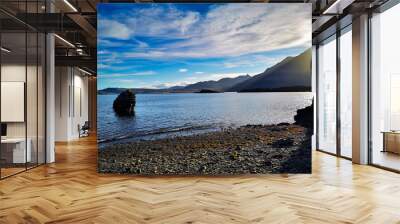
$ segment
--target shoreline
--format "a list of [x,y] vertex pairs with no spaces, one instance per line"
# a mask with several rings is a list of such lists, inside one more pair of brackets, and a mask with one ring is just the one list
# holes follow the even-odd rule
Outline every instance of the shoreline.
[[[244,92],[224,91],[226,92],[209,93],[205,94],[204,92],[204,95],[213,94],[220,94],[229,93],[227,94],[233,93],[237,94],[260,93],[292,93],[296,94],[301,93],[313,93],[310,91],[262,91],[264,92],[258,91],[242,91]],[[194,94],[194,93],[198,94],[198,92],[135,92],[135,95],[153,95],[174,94]],[[97,96],[117,96],[120,94],[118,93],[97,93]]]
[[222,175],[249,174],[282,173],[311,173],[311,131],[307,128],[297,124],[282,123],[275,125],[248,125],[239,127],[235,129],[227,129],[199,134],[152,140],[143,140],[127,143],[122,143],[103,147],[98,156],[98,172],[103,173],[113,173],[143,175]]
[[209,125],[205,125],[201,126],[196,126],[178,127],[169,129],[163,128],[148,131],[144,131],[141,133],[137,133],[130,135],[128,134],[124,136],[120,136],[106,139],[98,139],[99,148],[103,148],[111,144],[127,144],[132,142],[141,141],[145,141],[163,139],[168,137],[172,138],[182,136],[189,136],[198,134],[207,133],[219,131],[224,127]]

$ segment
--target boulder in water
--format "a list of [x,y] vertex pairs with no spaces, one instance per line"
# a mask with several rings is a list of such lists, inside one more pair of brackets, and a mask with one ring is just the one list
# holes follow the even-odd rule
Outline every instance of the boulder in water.
[[134,114],[134,109],[136,101],[136,98],[134,93],[130,90],[126,90],[122,92],[118,95],[118,97],[114,100],[113,104],[113,108],[117,115],[122,116],[133,116]]

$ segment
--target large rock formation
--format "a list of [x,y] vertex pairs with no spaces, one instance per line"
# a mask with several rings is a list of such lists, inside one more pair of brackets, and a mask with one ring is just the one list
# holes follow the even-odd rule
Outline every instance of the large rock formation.
[[297,114],[294,116],[295,124],[297,124],[307,128],[313,128],[313,110],[314,104],[313,102],[310,106],[297,110]]
[[134,107],[136,102],[136,98],[134,93],[130,90],[126,90],[122,92],[118,95],[118,97],[114,100],[113,104],[113,108],[117,115],[122,116],[133,116],[134,114]]

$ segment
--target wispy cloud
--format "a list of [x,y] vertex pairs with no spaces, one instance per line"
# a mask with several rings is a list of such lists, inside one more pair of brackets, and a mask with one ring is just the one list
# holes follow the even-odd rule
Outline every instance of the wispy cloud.
[[131,29],[125,24],[116,20],[102,19],[98,21],[99,27],[99,35],[102,37],[120,39],[128,39],[131,37],[130,36],[135,32]]
[[201,81],[205,81],[212,80],[216,81],[221,79],[224,78],[234,78],[239,76],[248,75],[245,73],[223,73],[221,74],[210,74],[205,77],[202,77],[198,80]]
[[[142,48],[132,52],[125,52],[124,56],[130,58],[164,59],[169,58],[191,58],[230,57],[298,46],[309,46],[311,39],[311,17],[309,4],[287,4],[283,6],[279,4],[224,4],[213,7],[204,15],[200,16],[198,12],[190,11],[181,11],[173,6],[163,7],[156,5],[147,9],[135,8],[129,15],[119,17],[114,20],[100,20],[100,25],[105,21],[104,29],[105,37],[113,37],[118,38],[114,29],[122,29],[118,34],[119,38],[125,38],[148,37],[164,39],[174,39],[175,41]],[[112,24],[115,28],[109,28]]]
[[148,86],[146,88],[160,89],[171,88],[169,87],[180,86],[185,86],[191,84],[190,82],[184,81],[179,81],[177,82],[173,82],[159,83]]
[[111,65],[103,64],[99,64],[97,65],[98,69],[100,69],[109,68],[110,66]]
[[111,7],[99,7],[98,36],[98,46],[99,79],[102,87],[118,83],[113,79],[126,80],[142,80],[142,82],[130,81],[123,85],[133,84],[133,87],[156,87],[166,86],[185,85],[201,81],[214,80],[248,74],[257,74],[288,56],[296,55],[311,46],[311,5],[302,3],[278,4],[253,3],[249,4],[195,4],[191,5],[175,4],[105,4]]
[[268,66],[272,65],[277,63],[286,57],[288,55],[282,56],[273,56],[275,57],[260,55],[249,55],[251,56],[242,57],[238,57],[231,59],[227,59],[223,64],[225,68],[231,68],[244,67],[242,66],[248,67],[252,67],[261,65]]
[[158,74],[156,72],[152,71],[142,71],[144,72],[128,73],[119,73],[101,74],[100,72],[99,77],[100,78],[115,78],[124,77],[141,76],[145,76]]

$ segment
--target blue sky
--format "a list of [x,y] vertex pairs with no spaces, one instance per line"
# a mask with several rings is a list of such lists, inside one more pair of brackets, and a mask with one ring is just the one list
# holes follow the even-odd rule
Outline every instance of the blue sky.
[[185,85],[201,81],[216,80],[226,77],[234,77],[247,74],[255,75],[289,56],[294,56],[311,47],[311,4],[267,4],[263,3],[241,4],[98,4],[98,88],[116,87],[135,88],[164,88],[179,85]]

